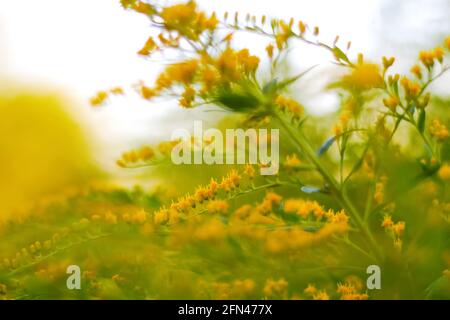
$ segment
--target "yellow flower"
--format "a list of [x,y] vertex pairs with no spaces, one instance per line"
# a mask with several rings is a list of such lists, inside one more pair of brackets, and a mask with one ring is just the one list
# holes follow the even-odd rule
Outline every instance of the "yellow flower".
[[344,295],[340,298],[343,300],[368,300],[369,296],[367,294],[363,293],[354,293],[350,294]]
[[444,52],[443,49],[441,47],[436,47],[433,51],[434,58],[438,60],[441,64],[443,61]]
[[267,192],[264,200],[269,202],[272,205],[270,206],[279,205],[281,203],[282,199],[282,197],[274,192]]
[[306,31],[306,27],[307,27],[305,23],[303,21],[299,21],[298,26],[300,34],[301,35],[303,35]]
[[282,111],[289,112],[296,118],[299,119],[303,113],[304,108],[303,107],[303,106],[293,99],[287,98],[281,95],[280,95],[276,98],[275,103]]
[[220,79],[220,75],[216,68],[212,67],[207,67],[202,70],[201,75],[201,79],[203,83],[203,91],[206,93],[210,90],[217,84]]
[[393,222],[391,216],[389,215],[385,215],[387,216],[384,216],[381,226],[384,228],[389,228],[393,226]]
[[222,81],[226,82],[229,81],[236,81],[241,78],[241,74],[238,69],[238,65],[237,58],[235,52],[231,48],[227,48],[219,57],[215,63],[217,68],[221,75]]
[[410,70],[416,77],[420,79],[422,78],[422,74],[421,67],[417,64],[415,64]]
[[7,291],[7,286],[1,283],[0,284],[0,295],[6,295]]
[[446,164],[443,164],[440,168],[438,172],[438,176],[443,180],[446,181],[450,181],[450,165]]
[[226,214],[229,208],[229,204],[226,201],[222,200],[215,200],[210,202],[209,202],[206,207],[209,212],[211,213],[215,213]]
[[293,155],[287,155],[285,160],[284,165],[287,169],[293,169],[298,167],[301,165],[301,161],[298,158],[296,154],[291,154]]
[[157,94],[156,90],[150,88],[146,86],[142,85],[140,88],[140,93],[143,98],[147,100],[151,99],[152,98]]
[[282,278],[278,280],[269,279],[267,280],[263,290],[264,295],[267,297],[275,297],[284,298],[287,296],[288,282],[283,278]]
[[438,119],[434,119],[431,123],[429,127],[429,131],[431,136],[435,137],[438,141],[442,141],[449,137],[450,133],[445,125],[442,124]]
[[108,97],[108,93],[104,91],[99,91],[95,96],[90,99],[90,102],[92,106],[99,106],[103,104],[107,99]]
[[142,224],[143,223],[147,220],[147,212],[146,214],[145,210],[141,209],[142,210],[139,210],[131,216],[130,220],[133,222]]
[[270,44],[266,46],[266,50],[267,54],[271,60],[273,58],[274,48],[273,44]]
[[316,300],[328,300],[330,299],[329,296],[325,290],[321,290],[319,291],[313,295],[313,299]]
[[450,50],[450,36],[448,36],[444,41],[444,46],[448,49],[446,50]]
[[365,90],[382,86],[383,82],[379,69],[378,65],[369,63],[363,63],[355,66],[351,74],[347,75],[343,77],[343,83],[348,86],[355,89],[360,90]]
[[169,217],[168,210],[164,208],[162,208],[155,212],[153,216],[154,220],[154,222],[156,225],[160,225],[165,224],[169,221]]
[[304,293],[308,295],[312,296],[318,291],[316,287],[312,284],[308,284],[308,286],[304,289]]
[[421,51],[419,54],[419,60],[424,64],[426,68],[431,68],[434,64],[434,57],[435,59],[434,52],[432,51]]
[[182,94],[181,98],[180,98],[179,102],[182,107],[188,108],[192,107],[192,103],[194,102],[196,93],[195,88],[194,90],[191,86],[187,86]]
[[249,217],[254,208],[250,205],[248,204],[246,204],[236,209],[235,213],[234,213],[237,218],[243,220]]
[[192,26],[196,18],[197,18],[196,5],[194,1],[189,2],[184,4],[178,4],[168,7],[164,7],[161,13],[161,16],[164,20],[165,25],[168,30],[174,29],[180,31],[182,31]]
[[105,221],[110,224],[116,224],[117,222],[117,216],[109,211],[105,213],[104,218]]
[[246,164],[244,170],[244,174],[250,178],[251,179],[253,179],[255,175],[255,170],[253,166],[249,164]]
[[[312,213],[317,220],[325,216],[325,211],[321,205],[318,202],[300,199],[287,199],[284,204],[284,211],[288,213],[295,213],[303,218],[307,218]],[[334,212],[330,211],[329,218],[334,220],[335,216]],[[342,217],[338,218],[341,219]]]
[[182,83],[186,85],[191,83],[196,73],[198,66],[198,60],[189,60],[171,65],[166,68],[165,72],[170,80],[177,82]]
[[384,105],[393,111],[395,111],[396,106],[399,104],[399,101],[397,97],[393,96],[389,96],[388,98],[383,99],[383,101]]
[[404,221],[400,221],[396,223],[392,226],[392,229],[395,235],[399,237],[401,237],[403,235],[405,228],[405,223]]
[[200,226],[196,229],[194,235],[196,239],[203,241],[219,241],[223,239],[226,235],[226,231],[225,227],[223,223],[217,220],[212,220]]
[[387,181],[386,177],[381,177],[379,182],[376,183],[375,188],[374,199],[377,204],[380,204],[384,202],[385,198],[385,189]]
[[255,71],[256,71],[260,61],[258,57],[250,55],[249,50],[247,49],[243,49],[236,53],[238,54],[237,55],[238,62],[242,67],[244,72],[247,73],[251,73]]
[[153,38],[154,37],[149,37],[142,49],[141,48],[138,52],[139,55],[148,56],[156,49],[157,49],[157,45]]

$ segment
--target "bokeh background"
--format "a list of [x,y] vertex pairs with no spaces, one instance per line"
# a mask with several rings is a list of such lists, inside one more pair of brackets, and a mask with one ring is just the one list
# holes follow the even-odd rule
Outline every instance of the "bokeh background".
[[[139,80],[151,81],[162,67],[161,61],[143,59],[136,54],[151,32],[147,19],[142,15],[124,11],[118,0],[24,0],[20,1],[0,0],[0,94],[2,98],[0,114],[0,163],[0,186],[3,206],[26,200],[42,193],[48,193],[68,183],[82,183],[84,179],[111,174],[125,182],[133,178],[134,172],[119,169],[114,162],[123,151],[142,144],[169,138],[172,129],[186,126],[192,118],[208,120],[208,113],[180,110],[176,101],[148,102],[142,100],[130,87]],[[199,0],[199,5],[207,11],[216,11],[220,16],[227,11],[283,18],[297,17],[312,25],[320,25],[322,40],[331,42],[339,34],[342,42],[352,41],[351,57],[363,51],[368,59],[378,60],[384,55],[397,57],[396,69],[404,71],[415,60],[419,49],[435,46],[450,30],[450,0],[389,1],[385,0],[313,0],[243,0],[239,1]],[[297,83],[293,90],[312,113],[331,112],[337,108],[338,98],[335,93],[323,94],[323,89],[335,72],[339,72],[325,52],[309,47],[299,46],[291,55],[292,72],[318,65],[309,75]],[[113,99],[106,108],[91,109],[88,99],[98,91],[117,86],[128,88],[126,96]],[[265,44],[256,38],[241,35],[242,40],[255,53],[263,52]],[[432,89],[442,93],[448,78],[437,82]],[[160,1],[167,4],[176,1]]]

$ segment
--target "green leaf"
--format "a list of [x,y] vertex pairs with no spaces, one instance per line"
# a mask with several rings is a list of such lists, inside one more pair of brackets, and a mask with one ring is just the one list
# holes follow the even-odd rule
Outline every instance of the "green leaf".
[[426,112],[425,109],[421,109],[419,113],[418,123],[417,124],[419,132],[422,133],[424,132],[426,116]]
[[259,99],[250,93],[246,92],[234,92],[230,90],[222,90],[217,96],[215,100],[217,104],[228,110],[236,112],[246,112],[253,109],[257,108],[260,104]]
[[279,90],[282,89],[298,80],[299,79],[317,66],[318,65],[314,65],[303,72],[293,77],[286,79],[282,81],[277,85],[277,89]]
[[344,62],[350,63],[350,62],[348,58],[344,52],[339,48],[335,46],[335,47],[332,48],[332,51],[335,57],[339,60],[346,61]]

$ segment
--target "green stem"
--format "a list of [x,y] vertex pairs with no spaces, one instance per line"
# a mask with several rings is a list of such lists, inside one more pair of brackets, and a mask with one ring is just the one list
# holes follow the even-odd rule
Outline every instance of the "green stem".
[[318,158],[315,152],[301,132],[295,132],[283,118],[276,114],[275,115],[283,128],[289,135],[300,152],[304,152],[308,157],[311,162],[312,162],[328,184],[332,192],[341,206],[346,210],[356,225],[361,231],[367,240],[371,248],[371,249],[379,260],[383,260],[383,255],[379,248],[377,243],[370,230],[346,194],[341,189],[337,181],[336,180],[323,165]]

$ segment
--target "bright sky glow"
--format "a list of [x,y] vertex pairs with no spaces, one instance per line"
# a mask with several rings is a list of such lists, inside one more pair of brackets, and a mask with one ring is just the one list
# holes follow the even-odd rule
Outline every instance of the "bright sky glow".
[[[99,110],[88,109],[87,101],[96,91],[116,86],[129,87],[138,80],[146,79],[149,83],[159,70],[158,63],[150,63],[138,57],[136,53],[149,35],[147,19],[141,15],[124,11],[117,0],[27,0],[15,1],[0,0],[0,78],[12,80],[33,88],[48,88],[65,92],[77,102],[90,123],[97,128],[99,139],[106,149],[116,154],[120,150],[126,149],[131,141],[137,144],[156,138],[168,137],[177,124],[177,120],[193,118],[192,114],[177,110],[176,102],[150,104],[132,95],[115,100],[106,108]],[[201,7],[208,11],[216,10],[221,15],[226,11],[239,11],[244,17],[247,12],[260,16],[268,13],[273,17],[302,19],[312,25],[320,25],[322,39],[332,41],[338,33],[344,42],[352,40],[352,52],[374,53],[379,40],[372,32],[382,28],[381,5],[384,0],[317,0],[311,1],[295,0],[247,0],[235,1],[213,0],[197,0]],[[301,69],[318,63],[323,67],[329,66],[330,57],[313,49],[301,48],[292,61]],[[314,93],[320,91],[320,82],[317,90],[305,89],[306,99],[321,110],[333,110],[337,99],[332,95],[319,101],[314,99]],[[245,45],[256,53],[267,45],[258,39],[245,37]],[[410,28],[415,28],[435,18],[435,14],[428,12],[422,20],[416,17]],[[418,0],[419,8],[426,6],[422,0]],[[433,0],[439,4],[447,0]]]

